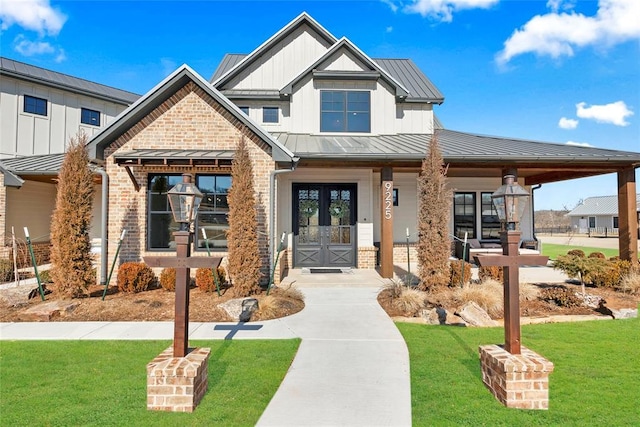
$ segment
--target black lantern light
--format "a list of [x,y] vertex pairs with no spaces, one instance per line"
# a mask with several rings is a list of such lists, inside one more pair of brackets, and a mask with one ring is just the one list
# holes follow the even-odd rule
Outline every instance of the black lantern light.
[[177,184],[167,192],[171,209],[175,222],[180,223],[180,230],[185,231],[189,230],[189,224],[195,219],[201,201],[204,196],[192,182],[192,175],[186,173],[182,175],[183,182]]
[[515,230],[523,215],[529,198],[529,193],[522,187],[515,182],[515,175],[505,175],[503,183],[491,196],[494,205],[498,216],[501,222],[506,224],[506,230]]

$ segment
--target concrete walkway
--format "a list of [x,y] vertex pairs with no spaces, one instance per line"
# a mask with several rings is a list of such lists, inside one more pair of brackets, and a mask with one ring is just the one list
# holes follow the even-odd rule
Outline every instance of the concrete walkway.
[[[304,292],[306,308],[301,312],[282,319],[260,322],[232,324],[226,323],[190,323],[189,339],[273,339],[302,338],[302,343],[284,380],[257,424],[263,426],[411,426],[411,403],[408,350],[397,328],[375,300],[384,281],[375,271],[355,270],[351,273],[333,274],[303,274],[298,269],[290,274],[285,283],[292,283]],[[102,340],[173,339],[173,322],[26,322],[22,323],[0,323],[0,340],[48,339],[73,340]]]

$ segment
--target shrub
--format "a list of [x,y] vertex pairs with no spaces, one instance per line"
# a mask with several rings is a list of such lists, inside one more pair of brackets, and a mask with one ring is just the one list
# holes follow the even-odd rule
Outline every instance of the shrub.
[[455,298],[458,305],[462,306],[469,302],[473,301],[486,311],[489,316],[494,319],[501,318],[504,310],[503,297],[503,288],[502,284],[491,280],[479,285],[468,285],[456,291]]
[[493,280],[499,282],[503,282],[503,268],[498,266],[481,266],[478,271],[480,282],[484,282],[488,280]]
[[399,297],[394,299],[393,302],[394,307],[408,317],[417,316],[422,309],[425,308],[426,304],[425,296],[424,292],[414,288],[404,287]]
[[590,276],[592,284],[597,287],[601,287],[614,288],[619,286],[623,278],[628,275],[631,269],[631,263],[628,261],[619,259],[615,261],[607,261],[603,267],[591,273]]
[[623,278],[617,288],[619,290],[622,292],[627,293],[634,295],[640,295],[640,272],[636,271],[632,271],[625,276]]
[[591,252],[588,256],[588,258],[595,258],[602,259],[606,259],[605,255],[601,252]]
[[[466,284],[471,282],[471,268],[470,263],[460,260],[450,261],[450,286],[458,286]],[[464,275],[462,277],[463,271]]]
[[0,259],[0,282],[6,282],[10,281],[14,278],[14,274],[13,265],[11,261],[7,259]]
[[294,299],[297,300],[304,301],[304,294],[298,288],[294,287],[290,284],[289,286],[285,287],[277,287],[272,289],[272,294],[282,298]]
[[53,281],[51,275],[50,270],[42,270],[44,271],[39,271],[39,274],[41,283],[52,283]]
[[117,285],[119,290],[123,292],[131,292],[135,293],[147,290],[150,285],[152,285],[155,280],[155,276],[150,267],[143,263],[137,262],[126,262],[119,266],[118,272]]
[[585,254],[583,250],[579,249],[571,249],[573,250],[569,250],[567,253],[568,256],[575,256],[580,258],[584,258],[585,256]]
[[576,295],[576,293],[563,286],[552,286],[541,291],[538,298],[544,301],[551,302],[561,307],[578,307],[583,305],[583,300]]
[[164,268],[161,273],[159,280],[162,288],[168,291],[175,291],[176,273],[175,268]]
[[216,287],[213,272],[211,268],[199,268],[196,270],[195,281],[197,287],[204,292],[212,292],[216,290]]

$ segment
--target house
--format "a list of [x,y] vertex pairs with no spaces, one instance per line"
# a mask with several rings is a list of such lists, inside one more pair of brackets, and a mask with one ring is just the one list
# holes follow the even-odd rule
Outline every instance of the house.
[[[617,195],[612,195],[608,196],[603,196],[586,198],[582,202],[566,215],[571,221],[571,228],[580,233],[587,233],[590,235],[619,235],[618,199]],[[640,224],[640,194],[636,194],[636,216]],[[640,228],[638,232],[640,238]]]
[[[620,228],[636,228],[637,218],[627,213],[635,208],[635,170],[640,164],[640,153],[581,147],[472,134],[448,129],[438,121],[433,109],[444,102],[444,96],[411,59],[371,58],[345,37],[337,38],[304,12],[247,55],[226,54],[208,82],[185,64],[128,107],[89,141],[89,152],[108,177],[108,256],[113,256],[122,228],[128,231],[120,252],[120,260],[139,260],[147,254],[172,254],[171,216],[165,192],[186,172],[194,175],[196,184],[205,195],[196,223],[195,255],[206,255],[206,242],[216,255],[226,255],[227,204],[225,196],[230,185],[230,166],[236,144],[241,137],[247,140],[254,168],[261,254],[266,278],[279,236],[285,234],[285,246],[275,280],[288,268],[339,267],[375,268],[379,262],[382,277],[392,277],[394,264],[406,264],[406,229],[413,245],[417,241],[417,177],[432,137],[437,136],[447,168],[448,183],[454,190],[450,228],[451,236],[494,241],[500,229],[490,197],[506,174],[514,174],[530,193],[533,185],[617,172],[620,190]],[[533,239],[532,210],[528,208],[521,224],[523,239]],[[620,240],[622,256],[633,258],[637,252],[636,241]],[[409,256],[415,261],[414,246]]]
[[[40,260],[48,261],[49,229],[52,211],[55,206],[56,187],[54,181],[60,168],[69,139],[82,130],[90,137],[107,126],[119,114],[137,99],[139,95],[6,58],[0,57],[0,238],[0,257],[8,258],[11,251],[11,227],[14,227],[16,236],[23,240],[23,227],[28,226],[36,254]],[[97,189],[94,204],[94,216],[100,218],[101,206],[101,176],[97,173],[96,180]],[[101,238],[98,220],[91,231],[91,238]]]

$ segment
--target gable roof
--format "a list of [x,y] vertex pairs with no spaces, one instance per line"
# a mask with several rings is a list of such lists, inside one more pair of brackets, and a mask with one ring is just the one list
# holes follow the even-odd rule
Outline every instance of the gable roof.
[[212,76],[212,86],[218,87],[226,83],[236,76],[243,69],[260,58],[265,53],[298,28],[305,24],[312,28],[320,37],[326,41],[328,45],[332,45],[336,43],[337,39],[309,15],[305,11],[263,43],[247,56],[240,58],[237,55],[227,59],[232,63],[225,64],[226,67],[230,67],[223,72],[220,65],[214,74],[215,80]]
[[[602,196],[592,197],[584,199],[582,203],[565,215],[568,216],[585,216],[589,215],[593,216],[598,215],[618,215],[618,199],[617,195],[611,195],[609,196]],[[636,194],[636,201],[639,213],[640,211],[640,194]]]
[[275,161],[290,162],[296,162],[294,155],[267,132],[248,117],[234,104],[225,97],[188,66],[184,64],[123,112],[109,125],[93,137],[88,144],[89,154],[91,158],[103,159],[105,148],[178,90],[190,81],[192,81],[227,110],[238,120],[250,129],[272,148],[272,157]]
[[[397,81],[349,40],[345,36],[337,42],[326,52],[319,58],[300,73],[290,82],[280,90],[280,94],[285,95],[291,95],[293,86],[310,73],[318,68],[322,63],[327,61],[341,49],[345,49],[354,55],[359,60],[372,70],[380,73],[380,77],[394,88],[396,97],[406,98],[409,92],[404,86]],[[352,78],[364,74],[360,72],[343,73],[345,72],[333,72],[335,78],[346,77],[348,73]],[[325,71],[326,76],[330,75],[331,71]]]
[[141,95],[93,82],[61,73],[56,72],[24,63],[3,57],[0,57],[0,75],[4,75],[27,81],[33,82],[60,89],[120,104],[125,105],[129,105],[138,99]]
[[425,74],[418,67],[411,59],[401,59],[378,58],[373,59],[381,68],[385,70],[405,87],[409,93],[405,102],[430,102],[440,104],[444,102],[444,96]]

